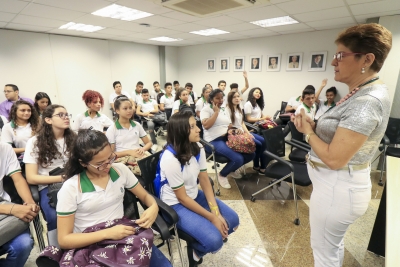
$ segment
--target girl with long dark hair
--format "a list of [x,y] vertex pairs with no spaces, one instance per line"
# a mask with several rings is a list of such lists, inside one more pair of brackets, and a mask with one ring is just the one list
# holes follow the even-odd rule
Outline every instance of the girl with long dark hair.
[[41,116],[41,115],[46,108],[47,106],[52,105],[50,98],[47,93],[43,92],[38,92],[35,96],[34,106],[38,114]]
[[172,114],[178,113],[180,105],[185,104],[189,106],[190,106],[189,101],[189,95],[188,91],[184,88],[180,88],[177,92],[175,96],[175,101],[173,105],[172,112]]
[[265,106],[263,94],[263,91],[258,87],[254,87],[256,88],[252,88],[249,92],[247,101],[244,106],[244,112],[246,117],[246,121],[253,123],[271,119],[271,117],[267,115],[263,115],[263,113],[262,112]]

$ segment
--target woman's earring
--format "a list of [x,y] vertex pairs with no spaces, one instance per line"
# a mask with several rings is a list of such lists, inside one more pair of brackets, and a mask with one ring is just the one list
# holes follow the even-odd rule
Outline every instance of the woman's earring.
[[364,74],[365,73],[365,69],[364,66],[361,70],[361,73]]

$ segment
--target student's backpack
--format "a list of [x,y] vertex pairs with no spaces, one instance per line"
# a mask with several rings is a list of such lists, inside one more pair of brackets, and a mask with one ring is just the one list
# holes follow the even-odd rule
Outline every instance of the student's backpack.
[[193,113],[191,114],[194,116],[196,116],[196,112],[195,114],[193,107],[186,104],[181,104],[179,107],[179,111],[180,113],[187,112]]
[[[159,197],[160,199],[160,194],[161,190],[164,185],[168,184],[168,180],[167,179],[161,180],[162,179],[160,171],[160,163],[163,155],[165,151],[166,150],[170,151],[172,154],[176,156],[176,151],[171,147],[173,146],[168,145],[165,149],[160,155],[159,161],[157,165],[156,171],[156,175],[154,181],[153,179],[154,192],[158,199]],[[195,157],[197,161],[198,163],[200,158],[200,153]],[[183,170],[184,166],[182,163],[181,168],[181,173]]]

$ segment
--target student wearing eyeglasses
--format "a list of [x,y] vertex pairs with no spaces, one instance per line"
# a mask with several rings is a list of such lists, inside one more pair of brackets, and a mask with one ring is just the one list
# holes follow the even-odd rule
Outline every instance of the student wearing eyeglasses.
[[44,214],[47,224],[49,239],[56,240],[57,234],[56,226],[57,218],[55,209],[49,205],[49,199],[47,195],[48,191],[48,185],[54,183],[58,183],[63,181],[61,175],[53,176],[49,176],[49,172],[57,168],[63,168],[68,160],[76,134],[70,128],[70,115],[64,107],[60,105],[50,105],[44,111],[42,115],[42,126],[37,135],[29,139],[26,145],[23,161],[25,163],[27,183],[39,186],[40,201],[40,205]]

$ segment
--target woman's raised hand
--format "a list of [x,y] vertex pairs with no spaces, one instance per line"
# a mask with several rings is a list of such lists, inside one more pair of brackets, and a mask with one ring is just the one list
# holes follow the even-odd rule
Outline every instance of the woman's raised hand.
[[315,127],[315,123],[305,114],[305,110],[303,109],[301,109],[300,114],[295,115],[294,123],[298,131],[304,134],[309,134],[307,133],[313,132],[313,128]]

